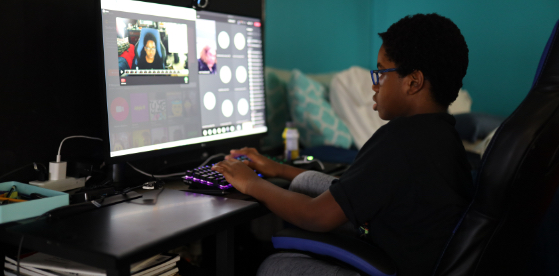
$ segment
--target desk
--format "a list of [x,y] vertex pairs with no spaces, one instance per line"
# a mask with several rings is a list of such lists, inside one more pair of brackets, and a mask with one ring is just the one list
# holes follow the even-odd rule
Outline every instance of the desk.
[[3,244],[19,245],[20,239],[24,236],[23,247],[72,260],[92,266],[107,269],[107,276],[130,276],[130,264],[177,247],[181,244],[187,243],[216,233],[217,254],[216,261],[217,275],[233,275],[233,227],[269,212],[259,203],[165,189],[159,196],[155,205],[144,205],[144,198],[154,198],[158,191],[147,193],[142,198],[102,208],[55,222],[47,222],[45,218],[0,229],[0,253],[5,254],[1,249]]

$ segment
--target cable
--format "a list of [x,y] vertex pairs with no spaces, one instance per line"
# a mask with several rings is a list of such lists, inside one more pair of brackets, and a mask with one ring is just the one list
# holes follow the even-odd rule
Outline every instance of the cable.
[[105,187],[106,186],[111,183],[112,183],[112,179],[109,179],[107,180],[101,184],[85,187],[83,187],[73,193],[77,193],[80,192],[93,190]]
[[133,190],[139,188],[143,187],[143,183],[142,185],[134,186],[136,187],[131,187],[127,188],[120,193],[123,195],[124,195]]
[[[156,195],[154,199],[144,199],[144,203],[140,203],[130,202],[131,204],[144,205],[156,205],[157,203],[158,198],[161,193],[162,193],[165,188],[163,186],[158,193]],[[149,202],[150,201],[152,202]]]
[[321,161],[316,159],[317,160],[313,160],[313,161],[318,163],[320,166],[323,172],[325,169],[325,168],[322,162]]
[[29,164],[27,164],[21,167],[11,171],[1,176],[0,175],[0,179],[1,179],[7,176],[23,169],[31,165],[32,166],[35,164],[33,163]]
[[[140,173],[147,176],[154,178],[165,178],[177,176],[183,176],[186,174],[183,172],[179,173],[175,173],[163,175],[154,175],[143,171],[137,168],[130,163],[128,162],[126,162],[131,168]],[[210,156],[206,159],[199,167],[206,165],[208,162],[217,157],[224,156],[226,156],[226,154],[221,153]]]
[[147,176],[154,178],[166,178],[176,176],[182,176],[186,174],[184,172],[180,173],[176,173],[164,175],[155,175],[148,173],[145,172],[137,168],[128,162],[126,162],[131,168],[140,173]]
[[23,245],[24,235],[22,235],[19,246],[17,258],[17,275],[20,276],[21,276],[20,271],[20,260],[22,245]]
[[152,205],[153,204],[154,206],[157,202],[159,196],[163,191],[165,189],[163,186],[158,193],[153,201]]
[[226,154],[220,153],[216,154],[215,154],[209,157],[200,165],[197,167],[201,167],[205,165],[210,161],[215,158],[218,157],[222,156],[226,156]]
[[39,163],[33,162],[34,169],[37,171],[38,171],[38,167],[37,164],[42,166],[45,171],[48,171],[45,165],[41,163]]
[[103,139],[95,137],[86,136],[82,135],[78,135],[74,136],[70,136],[63,139],[60,144],[57,157],[56,160],[57,163],[61,162],[61,155],[60,155],[63,142],[68,139],[75,138],[83,138],[95,140],[103,141]]

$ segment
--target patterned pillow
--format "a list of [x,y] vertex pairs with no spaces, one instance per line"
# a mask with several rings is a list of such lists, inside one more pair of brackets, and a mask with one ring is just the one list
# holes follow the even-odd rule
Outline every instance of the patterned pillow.
[[291,121],[289,114],[287,103],[287,98],[286,83],[279,78],[275,73],[271,72],[266,74],[265,82],[266,90],[266,119],[268,130],[267,136],[263,139],[262,144],[263,150],[269,150],[280,146],[283,144],[282,133],[285,127],[287,121]]
[[288,104],[291,116],[300,134],[300,142],[306,147],[311,147],[325,145],[330,145],[348,149],[352,143],[352,138],[346,125],[340,120],[332,109],[326,97],[326,90],[323,85],[309,78],[298,70],[293,70],[291,78],[288,84]]

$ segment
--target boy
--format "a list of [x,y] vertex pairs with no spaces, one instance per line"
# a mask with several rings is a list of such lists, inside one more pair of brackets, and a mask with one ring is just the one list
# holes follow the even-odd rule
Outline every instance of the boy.
[[[380,118],[391,121],[378,130],[361,149],[350,169],[339,180],[318,176],[300,169],[278,164],[262,156],[254,149],[233,150],[226,160],[216,164],[213,169],[223,174],[240,192],[253,196],[281,218],[306,230],[322,232],[332,231],[349,221],[354,227],[360,229],[362,236],[382,248],[395,262],[399,275],[427,275],[431,273],[454,227],[471,199],[472,183],[470,170],[461,141],[454,128],[455,119],[445,111],[456,98],[468,66],[468,48],[460,31],[452,21],[436,14],[418,14],[413,16],[407,16],[391,26],[385,33],[380,33],[383,43],[378,53],[378,70],[372,71],[374,109],[378,110]],[[322,185],[322,193],[315,197],[281,189],[254,174],[253,168],[267,176],[284,178],[293,181],[292,185],[304,186],[303,190],[314,189]],[[243,163],[232,158],[239,155],[245,155],[252,161]]]

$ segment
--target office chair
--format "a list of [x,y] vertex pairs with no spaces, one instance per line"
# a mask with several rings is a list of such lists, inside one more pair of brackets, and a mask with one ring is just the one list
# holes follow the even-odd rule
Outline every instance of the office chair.
[[147,33],[150,33],[155,36],[156,39],[157,53],[161,58],[163,64],[163,68],[166,68],[166,63],[165,65],[167,54],[167,53],[166,49],[161,40],[161,38],[158,30],[157,29],[147,28],[143,28],[140,33],[140,36],[135,46],[135,56],[133,60],[133,64],[132,69],[135,69],[138,64],[138,59],[141,55],[142,50],[144,47],[144,38]]
[[[433,275],[533,275],[529,269],[538,230],[559,184],[559,46],[558,21],[553,30],[542,55],[531,90],[516,110],[501,124],[483,156],[476,181],[476,193],[472,202],[454,230],[433,271]],[[281,231],[272,238],[275,248],[305,251],[338,259],[359,271],[371,275],[395,275],[397,271],[385,253],[380,249],[363,241],[349,237],[341,237],[328,233],[314,233],[298,229],[286,229]]]

